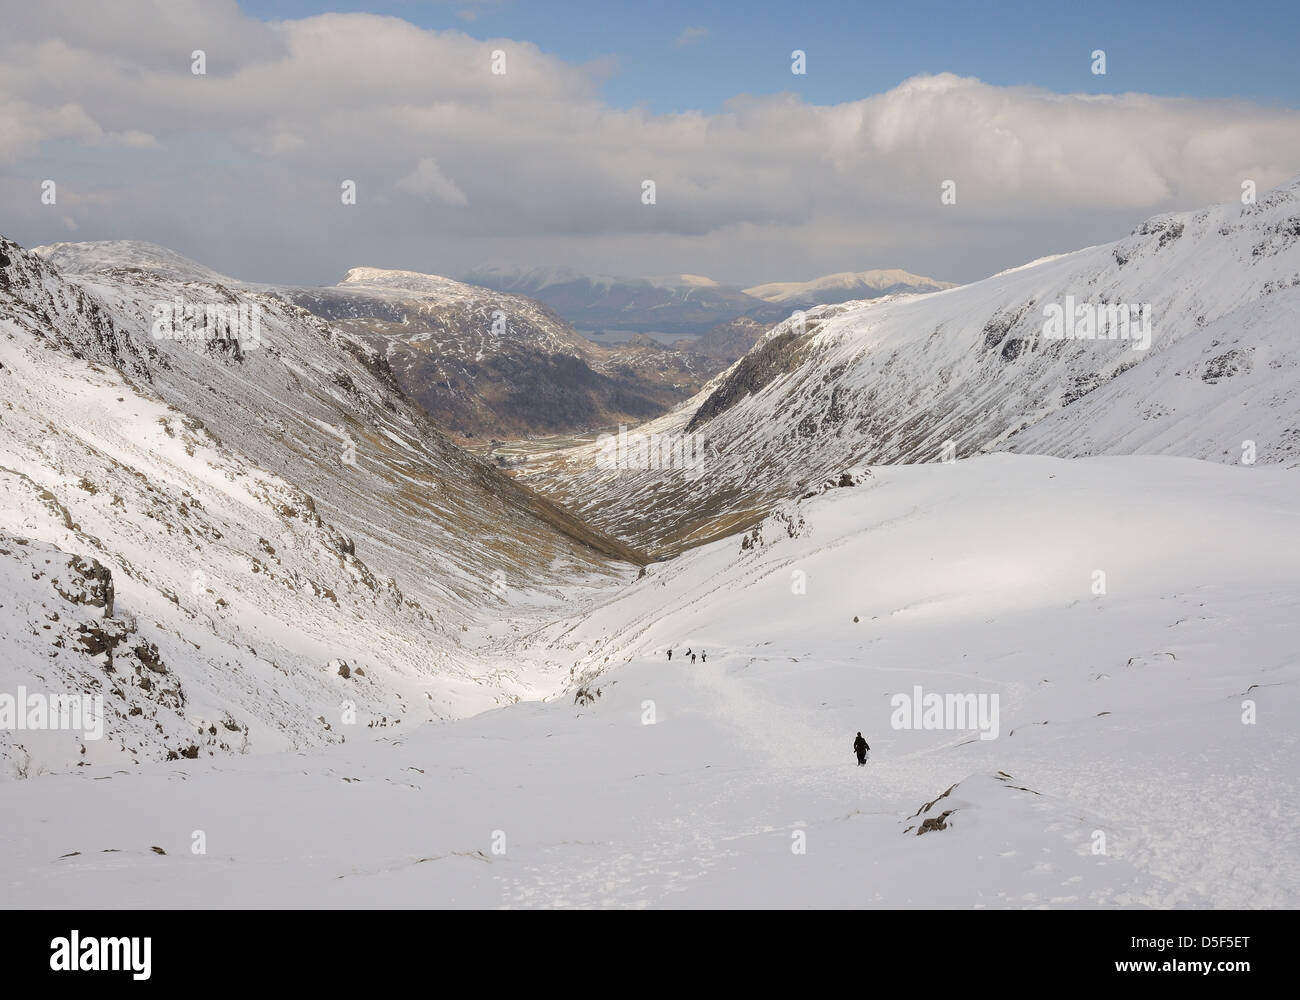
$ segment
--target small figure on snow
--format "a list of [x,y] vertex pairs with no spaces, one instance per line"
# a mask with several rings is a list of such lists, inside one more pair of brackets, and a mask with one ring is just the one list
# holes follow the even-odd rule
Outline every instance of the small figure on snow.
[[856,753],[859,767],[865,765],[867,752],[870,748],[860,731],[859,731],[853,745],[854,752]]
[[692,652],[690,657],[692,664],[694,664],[696,660],[696,655]]
[[700,654],[701,663],[706,662],[706,653],[702,650]]
[[667,657],[668,661],[671,661],[672,657],[672,649],[668,647],[667,653]]

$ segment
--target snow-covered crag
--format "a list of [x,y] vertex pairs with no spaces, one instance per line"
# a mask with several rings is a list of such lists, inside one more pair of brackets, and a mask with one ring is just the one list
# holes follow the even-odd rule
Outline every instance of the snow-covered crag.
[[[37,254],[0,239],[0,551],[7,636],[0,688],[98,693],[105,699],[106,737],[92,746],[73,733],[4,741],[5,771],[94,762],[269,749],[343,739],[343,734],[469,713],[532,691],[529,683],[464,649],[458,638],[490,609],[553,604],[580,587],[617,578],[629,550],[596,534],[449,443],[398,386],[380,354],[276,296],[230,286],[181,259],[139,261],[109,250],[101,261],[82,258],[74,282]],[[245,306],[257,329],[178,339],[157,339],[158,305]],[[344,704],[356,711],[356,727],[340,724]],[[48,256],[68,263],[70,254],[56,248]]]
[[[772,329],[752,351],[672,413],[638,428],[644,435],[700,435],[707,442],[702,476],[600,469],[595,446],[557,454],[539,465],[535,485],[569,501],[592,522],[640,546],[666,553],[749,525],[776,503],[852,465],[935,461],[996,450],[1071,456],[1119,453],[1162,453],[1227,462],[1294,463],[1300,451],[1300,180],[1262,195],[1257,205],[1229,205],[1153,218],[1117,242],[1043,260],[946,292],[820,307]],[[1056,309],[1108,322],[1107,308],[1127,310],[1136,320],[1130,339],[1053,339],[1049,325]],[[1141,348],[1143,321],[1149,321],[1149,347]],[[1085,332],[1082,318],[1071,332]]]
[[651,351],[633,344],[610,348],[587,341],[542,303],[424,273],[355,267],[334,287],[280,289],[278,293],[370,343],[384,355],[402,385],[444,429],[464,438],[514,438],[569,432],[620,423],[634,423],[662,414],[704,384],[721,366],[711,360],[661,346]]

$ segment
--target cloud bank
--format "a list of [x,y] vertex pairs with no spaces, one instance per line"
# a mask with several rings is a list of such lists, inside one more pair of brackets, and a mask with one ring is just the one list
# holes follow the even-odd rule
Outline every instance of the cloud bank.
[[[951,280],[969,280],[1040,255],[1117,237],[1146,215],[1235,199],[1247,178],[1263,189],[1300,173],[1300,111],[1234,101],[1054,93],[1029,87],[999,87],[949,74],[915,76],[886,92],[831,106],[812,105],[792,93],[736,97],[718,113],[658,114],[608,106],[599,93],[607,65],[572,65],[517,39],[479,39],[370,14],[331,14],[267,24],[248,18],[231,2],[145,2],[91,5],[56,0],[11,11],[0,46],[0,231],[27,243],[64,238],[72,225],[80,238],[138,238],[163,243],[240,277],[326,283],[359,264],[460,274],[479,263],[562,264],[612,273],[699,273],[744,285],[877,267],[896,267]],[[41,203],[41,181],[57,181],[57,205]],[[940,203],[944,181],[955,182],[955,204]],[[202,49],[207,74],[193,74],[193,51]],[[643,204],[643,181],[655,181],[655,204]],[[340,190],[355,181],[356,204],[344,204]]]

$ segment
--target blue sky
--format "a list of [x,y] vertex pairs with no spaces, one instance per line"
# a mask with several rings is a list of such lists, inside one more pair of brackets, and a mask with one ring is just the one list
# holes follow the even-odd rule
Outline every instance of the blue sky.
[[[1000,85],[1031,84],[1060,92],[1140,92],[1172,96],[1245,98],[1268,105],[1300,107],[1300,80],[1296,53],[1300,32],[1300,2],[1289,0],[1226,3],[1092,0],[1088,3],[1016,0],[991,2],[927,0],[711,3],[658,0],[648,5],[605,0],[387,0],[335,3],[311,0],[241,0],[244,12],[261,19],[296,18],[331,10],[361,10],[397,16],[426,28],[459,30],[476,38],[506,37],[529,41],[571,63],[614,57],[617,65],[603,92],[614,107],[643,106],[655,111],[715,110],[731,96],[794,90],[813,103],[831,104],[885,91],[914,74],[948,71]],[[797,47],[808,53],[808,75],[790,74],[790,52]],[[1099,47],[1107,53],[1107,75],[1092,75],[1089,54]],[[706,28],[708,34],[689,46],[676,43],[688,27]]]

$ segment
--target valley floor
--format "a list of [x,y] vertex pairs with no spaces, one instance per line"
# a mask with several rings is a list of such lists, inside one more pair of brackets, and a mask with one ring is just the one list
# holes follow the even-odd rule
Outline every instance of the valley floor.
[[[557,623],[525,618],[469,637],[516,671],[572,660],[574,683],[564,694],[376,740],[357,739],[327,749],[47,775],[0,788],[0,881],[12,907],[1073,907],[1294,907],[1300,904],[1300,712],[1296,556],[1300,551],[1300,470],[1234,468],[1168,457],[1065,460],[998,455],[945,466],[884,467],[766,520],[743,547],[738,535],[649,568],[647,576]],[[968,729],[895,729],[892,697],[923,691],[998,696],[996,739]],[[860,729],[872,745],[867,767],[856,767],[850,744]],[[916,825],[947,812],[942,828],[917,836]],[[693,665],[682,655],[688,647],[709,657]],[[191,852],[200,830],[207,853]]]

